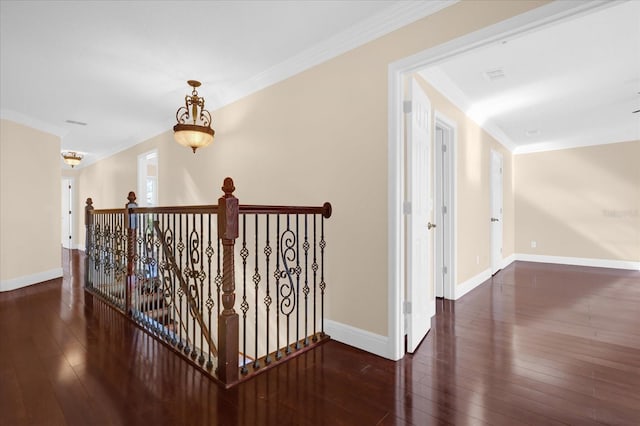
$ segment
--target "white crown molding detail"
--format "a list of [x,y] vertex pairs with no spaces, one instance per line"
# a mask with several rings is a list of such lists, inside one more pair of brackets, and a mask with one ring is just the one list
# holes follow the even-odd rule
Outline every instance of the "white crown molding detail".
[[439,11],[460,1],[458,0],[437,0],[435,1],[417,1],[399,2],[389,9],[357,24],[348,30],[341,32],[326,40],[252,77],[220,94],[219,108],[283,80],[371,41],[400,28]]
[[324,330],[332,339],[340,342],[394,361],[401,358],[396,358],[389,356],[389,346],[388,337],[380,335],[364,330],[331,320],[324,319]]
[[15,122],[46,133],[52,134],[61,138],[61,139],[69,132],[65,128],[48,123],[11,110],[2,109],[0,112],[0,119],[2,119]]
[[46,271],[2,281],[0,281],[0,292],[13,290],[36,284],[63,276],[63,269],[60,267]]
[[466,115],[470,119],[494,138],[509,151],[513,153],[518,147],[500,128],[489,121],[482,123],[470,114],[471,104],[466,96],[452,80],[438,67],[436,66],[418,72],[418,74],[437,90]]
[[593,267],[619,269],[640,271],[640,261],[627,261],[607,259],[585,258],[572,257],[554,256],[543,255],[523,254],[516,254],[516,260],[521,261],[567,265]]
[[[628,140],[613,140],[606,142],[602,142],[602,138],[597,136],[592,139],[584,139],[578,142],[569,143],[565,142],[544,142],[519,146],[513,152],[514,155],[526,154],[561,150],[594,146],[609,145],[618,143],[631,142]],[[640,128],[639,130],[639,139],[640,137]]]

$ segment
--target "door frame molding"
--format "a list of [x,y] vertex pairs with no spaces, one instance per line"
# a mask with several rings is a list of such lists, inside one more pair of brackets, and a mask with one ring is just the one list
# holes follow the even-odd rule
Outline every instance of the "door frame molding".
[[403,202],[404,186],[403,129],[403,80],[405,76],[452,57],[510,38],[551,25],[594,10],[608,7],[617,3],[606,0],[596,0],[589,2],[552,2],[515,16],[396,61],[388,65],[388,135],[388,178],[388,224],[387,228],[388,240],[388,337],[386,354],[380,354],[392,360],[401,359],[404,355],[403,312],[402,308],[404,289],[404,233]]
[[[434,110],[434,114],[433,127],[434,135],[438,126],[447,130],[449,137],[447,141],[449,153],[448,160],[448,178],[450,184],[448,198],[445,203],[448,207],[447,226],[450,231],[450,242],[448,248],[449,261],[450,259],[448,278],[444,286],[444,299],[455,300],[455,284],[457,280],[456,272],[457,268],[456,234],[457,212],[456,204],[457,190],[456,182],[457,170],[457,149],[458,127],[456,122],[438,110]],[[436,164],[435,169],[435,185],[438,190],[443,174],[441,165]],[[436,242],[442,237],[442,228],[436,233]],[[434,136],[434,150],[437,150],[437,142]],[[436,192],[436,207],[439,207],[438,202],[439,197]],[[436,260],[441,258],[436,252]],[[441,262],[438,262],[438,268]]]
[[[490,191],[490,217],[493,217],[493,210],[494,198],[498,192],[500,195],[500,204],[499,225],[501,229],[500,234],[501,243],[499,259],[494,259],[494,225],[492,222],[490,225],[490,269],[492,275],[498,272],[502,267],[503,261],[504,235],[504,224],[503,220],[504,216],[504,155],[496,149],[490,149],[489,173]],[[500,191],[496,192],[493,169],[494,167],[494,161],[499,161],[500,165]]]

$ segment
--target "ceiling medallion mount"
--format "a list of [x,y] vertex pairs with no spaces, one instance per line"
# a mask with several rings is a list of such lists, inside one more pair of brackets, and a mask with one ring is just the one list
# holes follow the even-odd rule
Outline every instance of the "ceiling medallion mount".
[[83,157],[82,155],[76,152],[72,151],[66,151],[61,153],[62,156],[65,163],[69,165],[73,168],[77,165],[79,164]]
[[211,127],[211,114],[204,108],[205,102],[204,98],[199,96],[197,90],[201,83],[195,80],[188,80],[187,83],[193,88],[191,95],[185,95],[185,105],[180,107],[176,113],[177,124],[173,127],[175,140],[181,145],[192,148],[194,154],[198,148],[208,146],[213,140],[215,132]]

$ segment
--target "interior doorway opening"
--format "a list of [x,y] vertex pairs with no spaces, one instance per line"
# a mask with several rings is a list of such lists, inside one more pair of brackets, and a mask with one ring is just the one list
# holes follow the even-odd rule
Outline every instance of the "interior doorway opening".
[[435,194],[435,204],[434,215],[437,225],[435,251],[436,258],[435,265],[435,293],[437,298],[455,299],[455,172],[456,135],[457,127],[456,123],[437,111],[434,118]]
[[73,249],[74,219],[73,216],[73,178],[63,178],[61,181],[61,243],[63,248],[68,249]]

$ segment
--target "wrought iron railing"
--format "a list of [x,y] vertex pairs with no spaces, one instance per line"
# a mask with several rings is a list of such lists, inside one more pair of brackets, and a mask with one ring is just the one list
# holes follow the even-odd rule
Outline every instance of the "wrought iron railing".
[[331,205],[327,202],[321,207],[297,207],[240,205],[233,195],[233,180],[226,178],[223,187],[224,194],[217,205],[143,208],[136,207],[134,193],[130,192],[125,209],[94,210],[92,199],[86,199],[86,289],[127,315],[142,328],[179,353],[193,364],[225,385],[230,386],[282,362],[328,339],[324,331],[324,299],[326,287],[324,263],[326,244],[324,229],[325,221],[331,214]]

